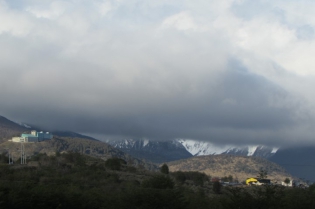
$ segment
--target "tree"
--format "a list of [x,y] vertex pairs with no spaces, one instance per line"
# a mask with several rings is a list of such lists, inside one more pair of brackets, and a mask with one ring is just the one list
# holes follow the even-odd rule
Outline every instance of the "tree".
[[268,174],[267,176],[268,172],[262,168],[261,167],[258,173],[258,176],[257,177],[261,179],[263,179],[267,178]]
[[164,189],[172,189],[174,187],[174,183],[172,179],[168,176],[162,175],[158,175],[154,176],[149,179],[144,180],[142,183],[142,187],[147,188]]
[[120,170],[121,168],[121,164],[122,160],[118,158],[109,158],[111,159],[107,159],[105,163],[105,166],[110,169],[115,170]]
[[219,181],[215,181],[213,184],[213,191],[217,194],[219,194],[221,191],[221,186],[222,186],[220,182]]
[[169,169],[167,165],[168,164],[163,164],[160,170],[162,172],[160,173],[169,174]]
[[290,179],[289,178],[285,178],[284,182],[287,186],[290,182]]

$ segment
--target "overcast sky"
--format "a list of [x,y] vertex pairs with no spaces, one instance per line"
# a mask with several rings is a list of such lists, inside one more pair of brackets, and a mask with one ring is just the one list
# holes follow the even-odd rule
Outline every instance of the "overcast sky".
[[144,138],[162,140],[179,138],[205,140],[220,144],[244,144],[287,145],[315,143],[315,2],[311,0],[178,0],[92,0],[64,0],[60,1],[40,0],[0,0],[0,114],[14,121],[37,125],[49,129],[63,129],[100,136],[100,139],[117,138]]

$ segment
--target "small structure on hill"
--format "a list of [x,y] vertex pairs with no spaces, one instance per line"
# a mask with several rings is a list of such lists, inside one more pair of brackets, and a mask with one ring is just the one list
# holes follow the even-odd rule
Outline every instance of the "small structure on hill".
[[293,180],[287,179],[289,180],[285,179],[287,180],[281,182],[281,185],[284,186],[288,187],[292,187],[296,184],[295,183]]
[[36,130],[32,130],[31,133],[32,134],[28,134],[22,133],[20,137],[14,137],[12,138],[12,142],[39,142],[52,139],[53,137],[53,135],[51,133],[47,132],[42,132],[44,131],[38,132]]
[[246,182],[246,185],[260,185],[258,186],[263,185],[269,185],[271,184],[271,180],[269,179],[265,179],[250,177],[252,178],[247,178],[245,182]]

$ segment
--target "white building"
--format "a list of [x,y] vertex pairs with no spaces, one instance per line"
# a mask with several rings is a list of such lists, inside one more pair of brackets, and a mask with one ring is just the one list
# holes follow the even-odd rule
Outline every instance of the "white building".
[[283,186],[292,187],[294,183],[291,179],[289,183],[281,182],[282,187]]
[[12,142],[38,142],[52,139],[53,135],[51,133],[47,132],[38,132],[32,129],[31,134],[21,134],[21,136],[19,137],[14,137],[12,138]]

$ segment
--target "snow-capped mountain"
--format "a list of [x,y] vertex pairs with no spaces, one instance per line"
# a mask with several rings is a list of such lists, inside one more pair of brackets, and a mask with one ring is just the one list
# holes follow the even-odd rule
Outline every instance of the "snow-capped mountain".
[[251,156],[255,156],[259,157],[268,158],[274,155],[278,149],[276,148],[259,145],[255,146],[238,146],[240,147],[230,145],[226,145],[222,146],[216,145],[210,142],[192,140],[182,139],[177,139],[177,141],[183,145],[186,149],[190,153],[195,156],[207,155],[226,154],[234,155]]
[[208,155],[227,154],[231,155],[254,156],[268,158],[272,156],[276,153],[277,149],[264,146],[246,146],[240,147],[228,145],[223,146],[219,146],[209,142],[200,141],[184,139],[178,139],[166,141],[155,141],[147,139],[126,139],[122,140],[107,140],[106,142],[115,147],[129,154],[139,158],[143,158],[151,161],[159,163],[187,158],[194,156]]
[[123,140],[110,140],[104,141],[111,145],[135,157],[149,160],[153,162],[159,163],[171,161],[192,157],[192,154],[189,153],[182,144],[175,140],[167,141],[156,141],[145,139],[125,139]]

